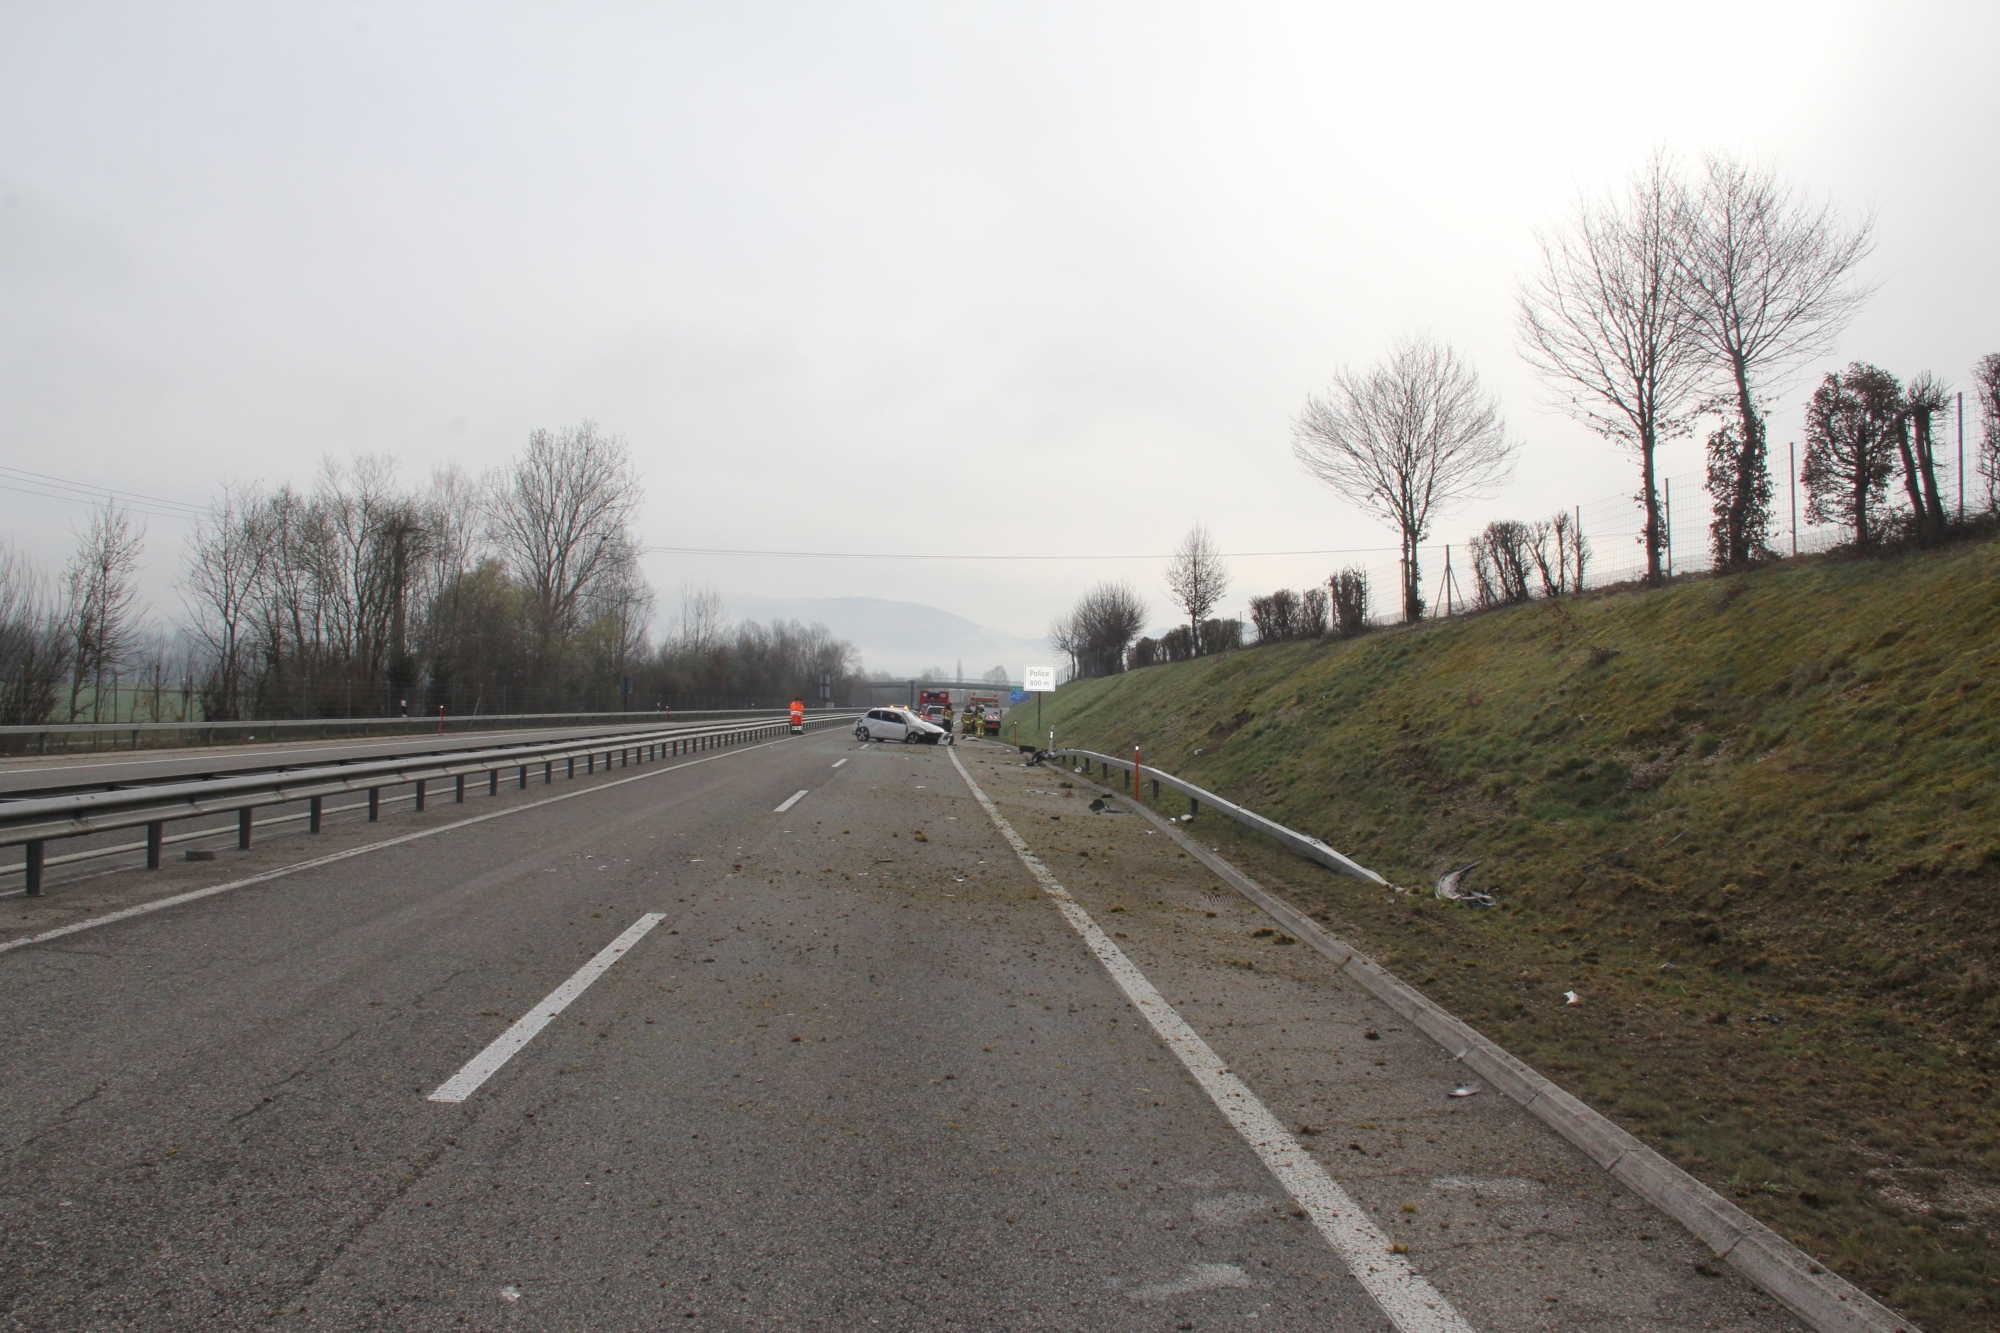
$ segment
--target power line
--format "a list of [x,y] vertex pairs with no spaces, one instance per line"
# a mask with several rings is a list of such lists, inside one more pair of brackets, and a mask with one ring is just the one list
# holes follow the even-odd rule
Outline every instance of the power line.
[[126,490],[76,481],[6,465],[0,465],[0,489],[46,498],[96,505],[107,499],[118,501],[126,507],[155,517],[187,519],[201,517],[206,511],[202,506]]
[[[1062,554],[1026,553],[966,554],[816,551],[647,545],[638,548],[641,552],[662,554],[858,560],[922,561],[1067,561],[1164,560],[1174,558],[1172,554],[1088,553]],[[1395,551],[1400,547],[1378,547],[1301,550],[1224,552],[1222,557],[1234,559],[1262,557],[1317,556],[1377,553]]]

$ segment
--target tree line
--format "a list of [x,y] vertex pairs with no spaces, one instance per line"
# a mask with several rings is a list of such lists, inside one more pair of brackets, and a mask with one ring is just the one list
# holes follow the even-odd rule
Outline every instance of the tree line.
[[[1661,445],[1704,429],[1712,561],[1725,573],[1773,557],[1767,398],[1803,365],[1828,352],[1873,290],[1858,273],[1874,242],[1873,217],[1851,219],[1764,169],[1715,153],[1690,172],[1664,150],[1653,153],[1616,192],[1579,199],[1563,220],[1537,235],[1538,262],[1516,293],[1518,349],[1549,391],[1548,402],[1636,459],[1648,582],[1664,582],[1667,538],[1656,458]],[[1402,338],[1374,365],[1337,368],[1325,390],[1310,394],[1292,426],[1294,458],[1310,475],[1399,534],[1398,608],[1407,622],[1427,613],[1419,554],[1440,516],[1456,504],[1490,494],[1508,478],[1519,446],[1472,366],[1451,347],[1425,335]],[[1940,433],[1957,400],[1953,388],[1928,371],[1903,382],[1882,368],[1859,362],[1826,375],[1807,405],[1802,481],[1811,521],[1847,525],[1859,550],[1898,540],[1934,543],[1963,522],[1940,485]],[[1102,583],[1051,628],[1075,675],[1096,675],[1237,646],[1241,622],[1210,617],[1229,582],[1213,543],[1198,525],[1171,559],[1166,583],[1186,623],[1157,640],[1137,637],[1146,606],[1129,584]],[[1495,520],[1468,543],[1472,605],[1485,607],[1580,591],[1591,552],[1571,513],[1536,522]],[[1261,642],[1362,632],[1368,622],[1367,576],[1349,569],[1320,587],[1251,598],[1250,619]],[[1970,470],[1978,525],[2000,521],[2000,353],[1972,367],[1972,395],[1983,422]],[[1447,600],[1461,596],[1453,570],[1441,584]]]
[[[793,698],[846,697],[861,667],[857,651],[821,626],[729,624],[719,598],[705,589],[685,592],[679,622],[657,647],[648,634],[657,599],[639,569],[635,523],[644,495],[626,443],[587,421],[575,429],[533,431],[519,456],[477,481],[455,467],[440,468],[418,487],[402,483],[392,460],[374,455],[323,463],[309,485],[226,487],[195,526],[181,572],[182,716],[224,719],[449,713],[606,711],[629,707],[777,704]],[[144,534],[115,504],[95,513],[61,579],[48,579],[18,551],[0,549],[0,720],[27,724],[100,715],[107,674],[132,667],[141,648],[162,652],[139,618],[137,581]]]

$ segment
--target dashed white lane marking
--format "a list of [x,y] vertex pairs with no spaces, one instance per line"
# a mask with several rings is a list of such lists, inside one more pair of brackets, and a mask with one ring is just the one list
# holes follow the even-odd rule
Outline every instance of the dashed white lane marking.
[[966,784],[1024,864],[1130,1000],[1307,1215],[1379,1307],[1403,1333],[1473,1333],[1471,1326],[1402,1255],[1391,1253],[1389,1238],[1182,1018],[1035,855],[953,752],[950,758]]
[[461,1103],[485,1082],[659,922],[665,914],[648,912],[497,1038],[426,1099],[440,1103]]
[[160,899],[13,940],[0,941],[0,954],[239,889],[270,881],[365,854],[413,842],[495,819],[503,818],[697,766],[781,744],[775,741],[725,751],[574,791],[475,816],[277,868],[248,877]]
[[840,760],[832,764],[831,767],[836,769],[842,766],[850,760],[845,757]]
[[808,790],[802,789],[774,808],[774,813],[782,813],[786,812],[807,794]]

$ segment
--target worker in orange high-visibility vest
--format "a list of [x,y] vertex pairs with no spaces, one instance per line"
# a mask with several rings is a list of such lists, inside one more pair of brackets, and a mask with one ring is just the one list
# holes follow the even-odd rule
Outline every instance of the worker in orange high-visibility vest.
[[803,732],[803,727],[805,707],[802,700],[793,700],[790,706],[790,722],[791,730],[795,733]]

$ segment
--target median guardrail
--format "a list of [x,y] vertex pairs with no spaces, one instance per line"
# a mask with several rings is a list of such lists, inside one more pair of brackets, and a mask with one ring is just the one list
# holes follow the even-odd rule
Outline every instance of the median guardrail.
[[789,709],[748,707],[740,709],[673,710],[650,709],[609,712],[437,715],[349,718],[268,718],[245,721],[149,721],[12,724],[0,726],[0,753],[50,753],[52,739],[59,741],[56,752],[67,752],[72,741],[89,741],[93,750],[108,740],[110,748],[140,748],[142,740],[164,743],[178,735],[193,737],[193,743],[208,745],[266,737],[330,739],[338,735],[365,736],[536,729],[564,726],[669,724],[675,721],[785,717]]
[[[369,819],[377,819],[382,789],[411,785],[416,809],[424,810],[429,782],[451,779],[455,803],[464,801],[468,777],[485,777],[489,794],[497,795],[504,772],[525,790],[533,767],[540,766],[544,783],[552,783],[557,763],[573,778],[580,760],[591,775],[601,754],[607,769],[786,735],[790,729],[789,719],[633,732],[611,737],[594,737],[288,769],[283,771],[156,783],[128,788],[0,802],[0,846],[23,846],[27,895],[41,893],[46,842],[144,826],[148,869],[158,869],[168,821],[236,812],[240,848],[251,846],[255,809],[307,801],[310,832],[319,833],[325,797],[366,792]],[[807,731],[851,723],[856,713],[808,715]]]

